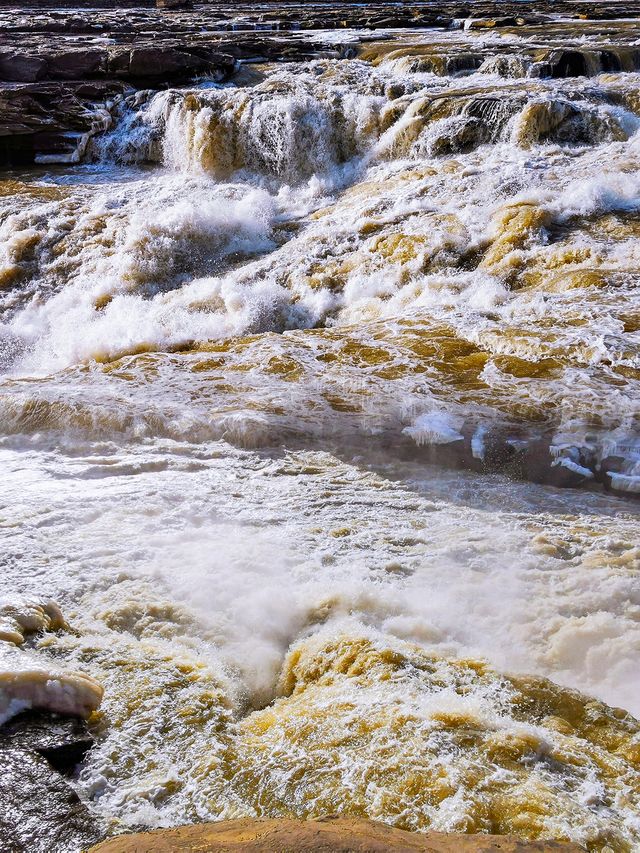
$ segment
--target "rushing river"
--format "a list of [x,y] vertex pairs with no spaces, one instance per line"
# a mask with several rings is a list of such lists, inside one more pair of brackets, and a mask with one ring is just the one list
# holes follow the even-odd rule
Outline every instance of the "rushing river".
[[[54,707],[83,708],[103,685],[103,704],[91,721],[97,737],[76,786],[109,831],[236,816],[362,814],[405,828],[495,832],[574,839],[599,852],[640,850],[640,725],[623,710],[640,715],[640,528],[635,498],[640,490],[640,48],[638,27],[628,23],[488,32],[409,33],[363,45],[355,58],[244,66],[231,83],[137,94],[111,106],[112,128],[88,141],[82,164],[11,173],[0,182],[0,448],[5,652],[0,712],[6,718],[44,694]],[[18,646],[27,628],[62,626],[58,603],[69,626]],[[573,39],[574,53],[548,54]]]

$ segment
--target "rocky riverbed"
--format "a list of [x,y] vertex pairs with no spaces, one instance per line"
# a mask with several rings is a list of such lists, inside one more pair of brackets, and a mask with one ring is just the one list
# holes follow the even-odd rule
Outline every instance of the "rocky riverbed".
[[[470,4],[425,2],[408,5],[389,3],[330,3],[319,6],[303,5],[195,3],[186,9],[172,10],[126,4],[73,4],[70,10],[43,3],[17,8],[9,4],[0,4],[0,166],[12,164],[78,162],[84,156],[89,138],[110,126],[117,104],[136,90],[181,85],[200,78],[220,83],[233,78],[242,63],[257,61],[295,62],[316,58],[357,57],[371,40],[392,42],[399,31],[429,28],[493,30],[506,35],[518,27],[544,31],[545,23],[554,22],[561,15],[577,24],[567,29],[567,39],[579,40],[594,22],[630,18],[637,12],[633,4],[547,1],[542,3],[475,3]],[[549,53],[548,74],[568,77],[589,67],[579,48]],[[625,60],[640,65],[640,48]],[[608,59],[613,71],[620,62],[614,55]],[[470,57],[467,62],[480,64],[482,59]],[[544,55],[544,36],[539,45]]]

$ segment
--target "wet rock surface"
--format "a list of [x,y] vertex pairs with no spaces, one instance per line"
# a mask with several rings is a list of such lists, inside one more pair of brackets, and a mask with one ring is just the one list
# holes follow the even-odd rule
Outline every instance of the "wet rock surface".
[[577,853],[583,849],[577,845],[548,841],[526,842],[504,836],[459,835],[440,833],[414,834],[368,820],[329,818],[321,821],[269,820],[236,820],[121,837],[109,840],[93,848],[94,853],[175,853],[179,851],[199,851],[207,853],[229,850],[241,850],[247,853],[297,853],[301,851],[333,851],[337,853],[375,853],[421,851],[425,853],[456,853],[464,851],[471,853],[563,853]]
[[93,739],[88,731],[86,722],[77,717],[63,717],[55,714],[32,712],[25,712],[15,717],[0,728],[0,749],[18,749],[36,753],[47,760],[51,767],[61,774],[68,774],[72,772],[93,744]]
[[31,83],[47,80],[82,80],[115,79],[135,83],[142,81],[152,81],[157,84],[188,80],[199,74],[207,74],[220,80],[226,79],[233,71],[235,66],[233,57],[229,54],[220,53],[202,46],[193,46],[176,43],[162,46],[147,45],[117,48],[110,50],[99,48],[78,48],[56,52],[45,50],[32,54],[22,54],[10,51],[0,54],[0,75],[8,82]]
[[126,87],[116,82],[100,83],[78,81],[70,84],[52,83],[0,86],[0,162],[12,164],[28,164],[45,157],[50,162],[73,162],[82,156],[84,145],[91,135],[99,129],[105,129],[111,121],[107,105],[115,95],[124,93]]
[[75,769],[93,743],[85,723],[79,719],[51,714],[27,712],[17,716],[0,728],[0,759],[2,766],[0,777],[0,847],[4,853],[45,853],[68,853],[96,842],[102,835],[95,819],[79,798],[69,780]]

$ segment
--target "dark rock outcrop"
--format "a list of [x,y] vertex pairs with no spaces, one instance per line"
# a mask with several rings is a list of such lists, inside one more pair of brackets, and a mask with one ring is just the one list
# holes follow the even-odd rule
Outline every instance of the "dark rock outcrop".
[[85,720],[74,717],[62,717],[54,714],[39,712],[24,712],[8,721],[0,729],[0,749],[11,748],[34,752],[46,759],[52,768],[62,774],[71,773],[84,757],[93,744],[93,737],[89,734]]
[[68,84],[46,82],[17,85],[0,85],[0,163],[15,165],[27,164],[39,161],[58,162],[73,162],[79,159],[83,152],[83,147],[93,133],[108,126],[110,118],[106,105],[109,100],[127,89],[123,84],[115,82],[100,83],[92,82]]
[[221,53],[203,48],[192,50],[174,47],[165,47],[144,46],[110,52],[107,61],[107,76],[113,76],[131,83],[147,83],[163,84],[184,82],[193,79],[196,75],[205,74],[220,82],[229,78],[235,67],[235,61],[232,55]]
[[163,45],[155,46],[150,44],[137,47],[124,47],[107,50],[103,48],[82,48],[52,52],[44,48],[32,53],[19,53],[8,51],[0,53],[0,79],[10,82],[69,81],[118,79],[134,84],[151,81],[158,85],[186,82],[201,74],[206,74],[218,81],[226,80],[235,68],[234,56],[201,46],[191,48],[187,45]]
[[103,834],[96,820],[81,801],[66,777],[72,773],[93,742],[85,723],[79,719],[28,712],[17,716],[0,728],[0,760],[2,767],[0,778],[0,849],[5,853],[67,853],[96,842]]
[[8,51],[0,54],[0,79],[12,82],[35,82],[44,78],[48,70],[48,66],[46,60],[36,55],[27,55]]

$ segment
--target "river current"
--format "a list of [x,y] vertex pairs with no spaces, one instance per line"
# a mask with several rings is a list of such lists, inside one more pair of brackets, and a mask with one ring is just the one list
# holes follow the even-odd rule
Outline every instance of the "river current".
[[[12,172],[0,180],[0,520],[3,542],[0,714],[4,719],[36,701],[63,710],[93,707],[102,686],[105,698],[91,719],[97,742],[74,784],[108,831],[250,815],[367,815],[407,829],[490,832],[572,839],[600,852],[640,850],[640,678],[639,412],[640,408],[640,37],[636,23],[559,22],[542,29],[395,33],[392,41],[370,36],[353,58],[244,65],[230,82],[132,95],[107,106],[106,129],[83,142],[81,162]],[[23,644],[23,635],[37,627],[50,629]],[[328,44],[359,35],[326,33]]]

